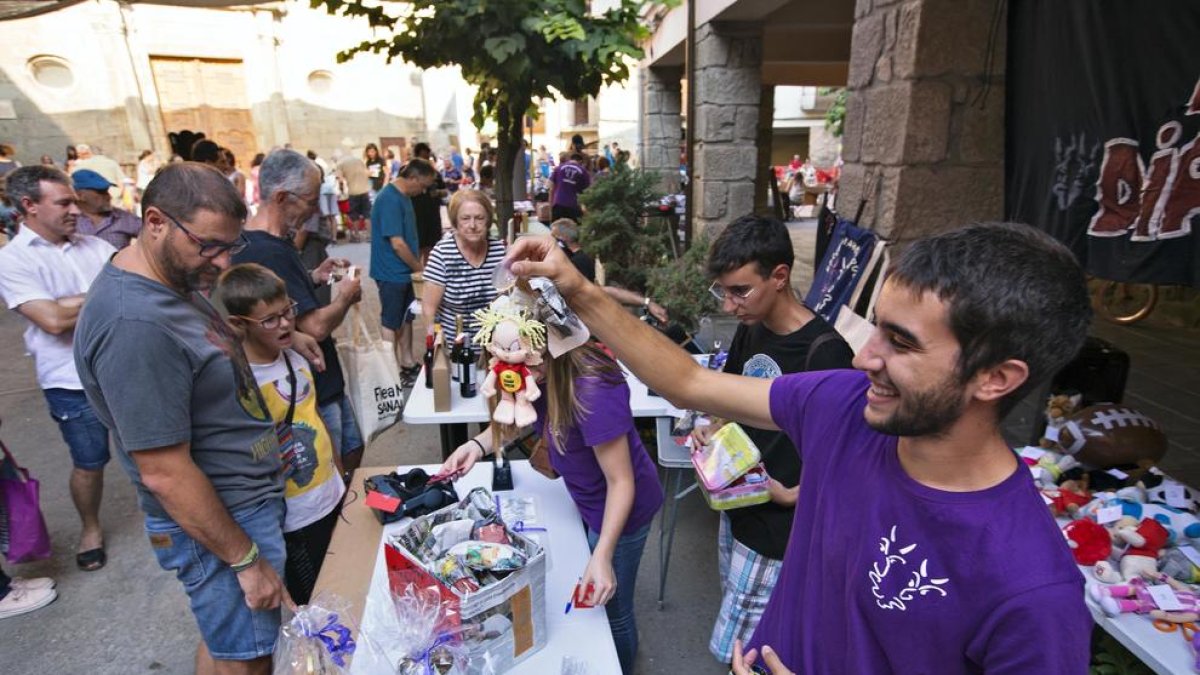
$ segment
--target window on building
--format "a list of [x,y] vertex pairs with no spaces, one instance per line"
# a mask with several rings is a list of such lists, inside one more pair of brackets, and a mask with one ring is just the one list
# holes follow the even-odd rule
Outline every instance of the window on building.
[[315,94],[320,95],[324,95],[330,92],[333,86],[333,75],[329,71],[321,70],[310,72],[307,79],[309,89]]
[[590,124],[589,113],[589,102],[587,98],[574,101],[574,126],[584,126]]
[[35,57],[29,60],[28,66],[33,79],[39,84],[48,88],[61,89],[69,88],[73,83],[73,73],[68,63],[63,59],[53,56],[44,55]]

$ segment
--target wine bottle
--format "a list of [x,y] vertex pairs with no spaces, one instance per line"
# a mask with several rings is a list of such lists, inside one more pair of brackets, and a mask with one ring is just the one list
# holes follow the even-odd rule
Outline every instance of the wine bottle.
[[460,375],[463,346],[464,346],[463,339],[464,336],[462,315],[456,315],[456,327],[455,340],[452,346],[450,367],[452,380],[457,382],[460,381]]
[[476,396],[477,392],[477,382],[478,374],[476,366],[476,358],[473,346],[469,341],[464,340],[464,345],[462,367],[462,372],[460,378],[460,395],[464,398],[471,398]]
[[433,379],[432,372],[434,357],[434,332],[430,331],[426,336],[426,349],[423,357],[424,373],[424,384],[426,388],[433,388]]

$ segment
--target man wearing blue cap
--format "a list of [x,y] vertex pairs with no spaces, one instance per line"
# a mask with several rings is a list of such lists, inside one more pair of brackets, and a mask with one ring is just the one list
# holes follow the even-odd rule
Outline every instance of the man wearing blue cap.
[[74,188],[78,199],[77,204],[81,213],[77,220],[77,232],[98,237],[110,243],[118,250],[123,249],[137,236],[141,226],[140,218],[126,210],[113,206],[109,190],[114,185],[97,172],[89,169],[81,169],[71,175]]

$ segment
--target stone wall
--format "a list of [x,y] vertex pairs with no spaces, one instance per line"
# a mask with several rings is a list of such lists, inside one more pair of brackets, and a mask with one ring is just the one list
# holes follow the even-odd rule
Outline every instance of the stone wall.
[[678,67],[650,67],[643,69],[640,77],[642,120],[640,127],[641,136],[640,163],[641,168],[658,173],[661,179],[660,187],[665,193],[674,194],[680,192],[679,161],[682,128],[681,105],[681,85],[682,69]]
[[[853,35],[843,150],[844,165],[838,200],[841,212],[851,215],[863,197],[867,200],[862,222],[902,243],[929,233],[952,229],[970,221],[1003,217],[1005,16],[995,16],[995,0],[858,0]],[[989,36],[996,21],[995,43],[989,55]]]
[[[696,96],[695,166],[692,172],[695,182],[692,195],[693,232],[714,237],[729,221],[753,212],[757,185],[764,183],[757,177],[760,106],[762,91],[762,23],[707,23],[696,28],[696,84],[688,92]],[[763,152],[770,152],[768,143]]]

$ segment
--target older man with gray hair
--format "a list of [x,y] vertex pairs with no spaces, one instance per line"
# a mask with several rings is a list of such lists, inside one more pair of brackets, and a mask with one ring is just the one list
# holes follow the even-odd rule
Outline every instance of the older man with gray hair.
[[335,267],[349,265],[349,260],[329,257],[315,269],[307,271],[290,237],[316,212],[319,204],[321,172],[314,162],[295,150],[281,149],[268,154],[259,170],[260,204],[257,214],[246,224],[245,234],[250,244],[233,258],[235,264],[251,262],[260,264],[274,272],[285,282],[289,296],[295,304],[295,328],[319,340],[326,368],[315,376],[319,411],[333,439],[335,448],[342,456],[344,469],[350,473],[360,464],[364,444],[344,392],[345,382],[331,334],[342,323],[348,310],[362,298],[360,278],[345,278],[338,282],[334,300],[323,304],[315,292],[317,285],[327,283]]

